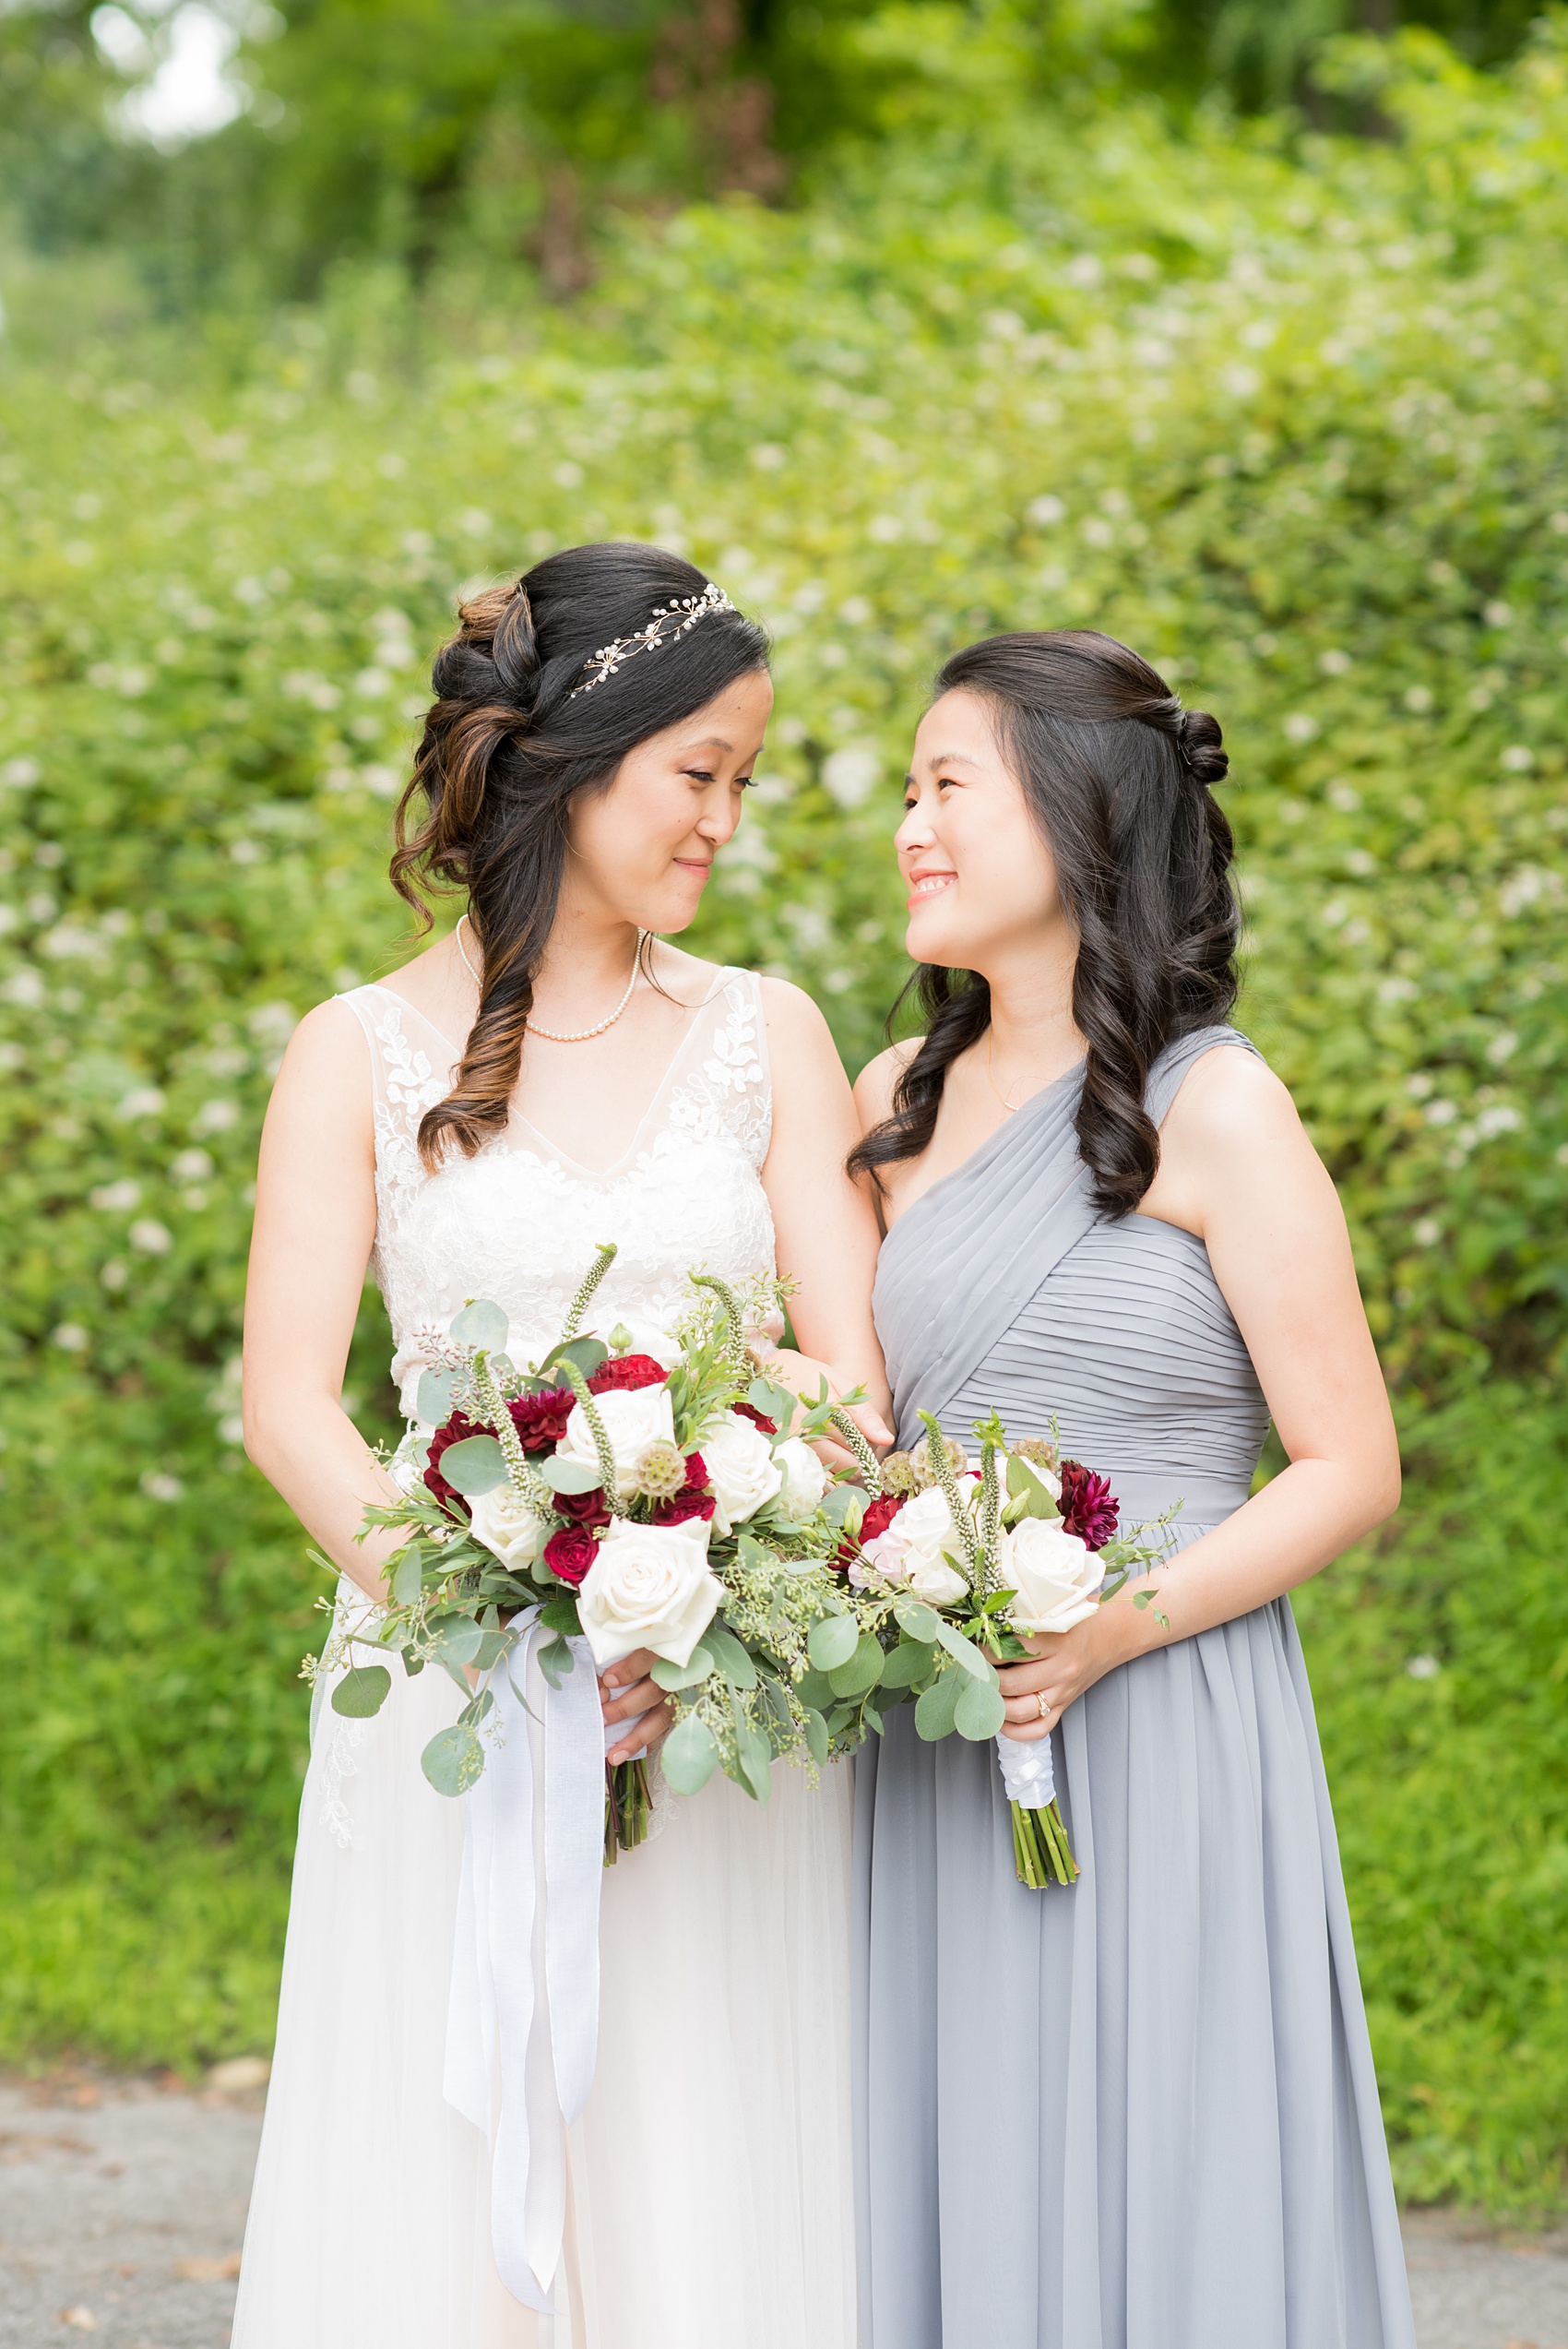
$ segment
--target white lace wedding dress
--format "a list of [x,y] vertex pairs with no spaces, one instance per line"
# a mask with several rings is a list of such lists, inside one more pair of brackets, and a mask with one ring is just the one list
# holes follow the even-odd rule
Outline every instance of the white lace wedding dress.
[[[849,1784],[840,1766],[814,1793],[800,1771],[778,1766],[765,1807],[719,1776],[695,1799],[662,1798],[655,1837],[604,1875],[600,2030],[595,2088],[569,2138],[566,2242],[553,2319],[535,2317],[504,2291],[492,2261],[486,2140],[443,2100],[443,2063],[463,1832],[461,1806],[429,1788],[419,1755],[460,1702],[450,1684],[430,1670],[411,1681],[399,1673],[379,1716],[350,1723],[316,1699],[284,1965],[277,2045],[232,2339],[235,2349],[839,2349],[855,2344],[849,2088]],[[699,1265],[736,1281],[773,1267],[772,1215],[758,1176],[771,1129],[765,1024],[754,976],[726,969],[700,1008],[624,1156],[602,1173],[578,1166],[517,1118],[504,1141],[426,1176],[414,1143],[422,1113],[446,1093],[458,1049],[391,989],[366,985],[341,998],[365,1027],[374,1085],[378,1223],[374,1264],[398,1339],[394,1372],[410,1410],[430,1340],[469,1296],[491,1296],[508,1311],[514,1355],[536,1359],[555,1339],[573,1291],[605,1238],[622,1250],[594,1303],[595,1324],[670,1324],[687,1270]]]

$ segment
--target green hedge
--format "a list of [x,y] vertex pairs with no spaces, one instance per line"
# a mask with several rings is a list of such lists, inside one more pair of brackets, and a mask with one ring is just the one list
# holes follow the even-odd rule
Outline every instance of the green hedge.
[[[1055,120],[1016,111],[1004,39],[963,41],[924,12],[916,52],[932,95],[868,180],[787,217],[737,204],[626,233],[612,276],[567,313],[358,278],[237,359],[124,334],[60,352],[61,275],[18,280],[0,382],[0,496],[7,509],[0,919],[6,1573],[0,1614],[13,1690],[0,1730],[6,1889],[0,2045],[12,2055],[70,2039],[125,2060],[188,2060],[265,2043],[305,1724],[293,1664],[314,1628],[302,1537],[237,1451],[234,1380],[250,1175],[269,1072],[295,1016],[404,951],[384,855],[427,661],[457,590],[568,541],[624,531],[683,546],[773,628],[780,699],[762,782],[696,936],[714,953],[789,971],[821,997],[851,1063],[870,1054],[905,968],[889,838],[909,735],[941,652],[992,627],[1092,621],[1132,639],[1226,725],[1250,922],[1247,1019],[1297,1096],[1345,1192],[1372,1313],[1423,1479],[1404,1532],[1304,1597],[1365,1964],[1406,2185],[1516,2202],[1555,2195],[1568,2131],[1568,2023],[1538,1952],[1568,1926],[1560,1683],[1550,1683],[1568,1200],[1562,661],[1568,623],[1563,307],[1541,297],[1562,270],[1568,141],[1566,52],[1546,33],[1506,86],[1471,78],[1432,42],[1408,42],[1379,98],[1404,140],[1372,148],[1170,138],[1151,113]],[[362,1425],[386,1425],[386,1327],[368,1305],[350,1377]],[[1472,1396],[1485,1371],[1514,1382],[1495,1442]],[[1341,78],[1387,74],[1381,53],[1349,48]]]

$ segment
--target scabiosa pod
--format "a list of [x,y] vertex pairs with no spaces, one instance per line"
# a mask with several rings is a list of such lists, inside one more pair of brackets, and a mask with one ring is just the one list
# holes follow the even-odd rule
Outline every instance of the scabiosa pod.
[[934,1481],[940,1485],[965,1551],[971,1580],[975,1578],[980,1546],[970,1510],[958,1492],[951,1448],[933,1414],[922,1410],[918,1413],[928,1431],[926,1449],[934,1472]]
[[636,1484],[638,1492],[653,1501],[668,1501],[682,1492],[687,1481],[687,1461],[675,1444],[660,1440],[650,1445],[644,1453],[637,1468]]
[[618,1253],[618,1246],[612,1243],[600,1244],[595,1263],[585,1277],[574,1296],[563,1327],[563,1343],[576,1339],[588,1306]]
[[576,1365],[567,1361],[562,1365],[581,1409],[592,1437],[600,1471],[605,1502],[612,1514],[618,1518],[626,1515],[625,1504],[620,1497],[618,1488],[618,1471],[614,1452],[588,1381]]

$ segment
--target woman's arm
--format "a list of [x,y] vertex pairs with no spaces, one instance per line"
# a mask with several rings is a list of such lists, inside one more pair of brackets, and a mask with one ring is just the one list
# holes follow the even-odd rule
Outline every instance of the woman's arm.
[[[844,1173],[844,1162],[860,1130],[848,1082],[825,1019],[812,999],[788,982],[764,978],[762,990],[772,1072],[773,1133],[761,1177],[774,1214],[778,1268],[799,1282],[789,1309],[804,1358],[825,1369],[835,1390],[864,1385],[870,1403],[855,1414],[873,1442],[892,1441],[885,1417],[891,1403],[870,1307],[879,1234],[870,1201]],[[799,1389],[796,1357],[780,1356],[780,1377]]]
[[1314,1574],[1396,1508],[1401,1481],[1394,1421],[1358,1289],[1345,1221],[1334,1186],[1304,1132],[1287,1089],[1259,1062],[1235,1049],[1214,1049],[1194,1065],[1161,1130],[1161,1169],[1143,1208],[1204,1238],[1214,1272],[1248,1349],[1290,1464],[1237,1512],[1133,1589],[1152,1583],[1159,1595],[1144,1610],[1112,1603],[1071,1633],[1032,1640],[1040,1661],[1003,1672],[1011,1734],[1026,1738],[1045,1734],[1036,1698],[1043,1693],[1052,1718],[1108,1670],[1145,1651],[1199,1632],[1261,1606]]
[[388,1529],[355,1542],[365,1505],[397,1500],[398,1492],[341,1407],[341,1386],[375,1227],[374,1136],[365,1039],[351,1011],[330,1002],[311,1012],[295,1031],[278,1076],[263,1130],[245,1309],[243,1398],[246,1451],[327,1553],[374,1598],[385,1598],[380,1568],[401,1543]]

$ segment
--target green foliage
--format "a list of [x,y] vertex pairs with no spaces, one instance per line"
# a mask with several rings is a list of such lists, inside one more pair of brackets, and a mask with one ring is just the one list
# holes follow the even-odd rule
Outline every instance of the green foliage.
[[[1421,1449],[1408,1531],[1302,1597],[1374,2021],[1406,2183],[1520,2201],[1555,2193],[1567,2132],[1568,2022],[1549,1961],[1563,1927],[1560,1642],[1549,1574],[1562,1494],[1550,1454],[1568,1288],[1562,647],[1568,626],[1563,308],[1545,301],[1568,223],[1568,78],[1560,35],[1545,33],[1506,86],[1473,76],[1430,40],[1339,61],[1404,136],[1382,146],[1170,137],[1152,110],[1050,116],[1008,96],[1028,86],[1023,32],[923,13],[855,36],[892,63],[877,165],[791,217],[732,204],[624,230],[591,307],[415,311],[395,279],[353,277],[250,351],[105,340],[58,357],[68,277],[23,281],[0,371],[5,745],[0,760],[0,1265],[7,1564],[0,1611],[13,1692],[1,1727],[7,2053],[74,2038],[125,2059],[188,2059],[264,2043],[306,1729],[295,1670],[319,1585],[296,1529],[239,1453],[237,1352],[251,1170],[269,1073],[299,1013],[408,951],[383,864],[428,660],[457,590],[570,541],[626,531],[685,547],[774,631],[780,702],[759,783],[693,942],[810,985],[858,1065],[906,972],[889,836],[911,727],[940,654],[988,628],[1092,621],[1134,641],[1226,726],[1249,917],[1247,1021],[1290,1084],[1344,1191],[1375,1328]],[[372,1436],[394,1432],[384,1317],[369,1298],[350,1370],[350,1407]],[[1518,1405],[1456,1418],[1485,1370],[1517,1381]],[[1444,1662],[1435,1681],[1404,1674],[1412,1647]]]

